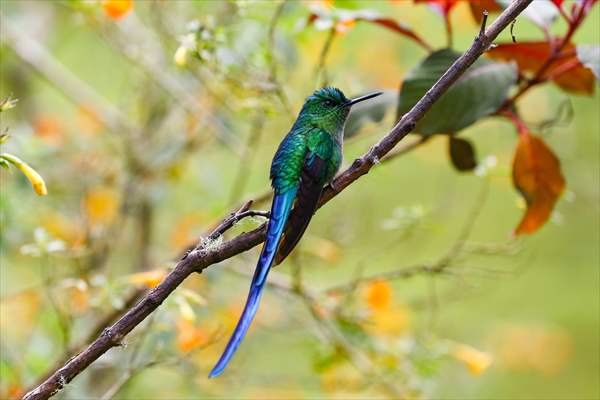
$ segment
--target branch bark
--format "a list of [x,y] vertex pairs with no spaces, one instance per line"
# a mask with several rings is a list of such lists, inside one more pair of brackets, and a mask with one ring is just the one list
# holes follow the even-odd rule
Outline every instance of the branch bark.
[[[112,348],[121,344],[122,339],[148,316],[192,273],[202,271],[209,266],[227,259],[246,251],[261,243],[264,239],[266,231],[266,223],[255,230],[243,233],[232,239],[217,246],[201,245],[182,258],[161,283],[147,294],[115,323],[103,331],[101,335],[84,350],[69,360],[66,364],[51,375],[47,380],[24,396],[25,400],[46,399],[54,395],[98,358]],[[517,0],[512,2],[487,30],[482,29],[468,50],[459,58],[454,63],[409,112],[405,114],[389,133],[373,146],[361,157],[356,159],[351,166],[338,176],[331,186],[324,191],[319,203],[319,207],[325,204],[362,176],[366,174],[409,133],[432,106],[445,92],[467,69],[480,56],[487,50],[492,42],[533,0]]]

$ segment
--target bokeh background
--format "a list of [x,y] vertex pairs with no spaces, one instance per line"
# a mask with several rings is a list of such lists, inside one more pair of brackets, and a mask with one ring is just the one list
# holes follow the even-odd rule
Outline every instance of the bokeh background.
[[[318,212],[294,256],[274,270],[275,280],[300,282],[318,295],[314,304],[289,290],[269,288],[250,333],[223,377],[208,381],[207,374],[220,353],[242,307],[258,249],[242,254],[188,279],[151,318],[125,339],[126,346],[109,351],[56,397],[63,399],[104,398],[140,399],[193,398],[392,398],[403,392],[415,397],[442,399],[600,399],[600,252],[600,127],[598,87],[592,96],[570,95],[547,83],[530,91],[518,103],[523,118],[559,156],[567,187],[548,223],[535,234],[517,239],[511,237],[525,206],[511,183],[511,164],[517,137],[513,126],[503,118],[486,118],[459,133],[474,142],[480,164],[475,172],[457,172],[449,161],[446,136],[437,136],[408,152],[379,166]],[[269,188],[268,171],[271,158],[303,100],[324,78],[351,96],[378,89],[396,90],[405,76],[427,53],[409,40],[377,25],[359,21],[330,34],[329,26],[306,23],[313,7],[371,10],[411,26],[438,49],[446,45],[443,19],[425,5],[404,1],[290,2],[282,9],[277,1],[185,1],[135,0],[127,10],[108,9],[97,1],[1,1],[0,96],[18,98],[17,107],[1,113],[2,130],[12,135],[1,150],[19,155],[44,177],[49,195],[39,198],[21,173],[2,170],[0,203],[1,321],[0,398],[19,397],[66,356],[88,341],[108,316],[116,316],[145,289],[158,283],[179,254],[242,201],[261,197]],[[345,145],[345,167],[391,128],[396,116],[390,108],[381,121],[366,123]],[[466,2],[459,2],[452,14],[455,50],[465,50],[479,29]],[[442,274],[415,273],[359,282],[346,291],[328,289],[381,273],[437,263],[450,254],[450,262]],[[600,42],[600,7],[596,6],[574,38],[577,43]],[[543,31],[525,18],[519,18],[514,31],[519,40],[543,39]],[[262,219],[241,221],[225,238],[258,226]],[[368,360],[361,370],[347,356],[354,351]],[[550,30],[563,33],[565,24],[558,20]],[[468,242],[453,252],[464,231]],[[504,31],[497,41],[510,42],[510,34]],[[254,206],[265,210],[270,203],[263,200]],[[335,331],[345,340],[330,340]]]

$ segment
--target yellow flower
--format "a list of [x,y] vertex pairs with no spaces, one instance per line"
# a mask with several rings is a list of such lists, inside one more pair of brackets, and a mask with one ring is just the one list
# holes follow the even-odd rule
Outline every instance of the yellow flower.
[[389,307],[374,310],[368,319],[368,325],[366,325],[366,329],[371,332],[378,335],[396,337],[406,332],[410,325],[410,310],[405,306],[397,304]]
[[493,358],[490,354],[480,351],[470,346],[463,344],[457,344],[452,352],[452,356],[459,361],[465,364],[469,372],[473,375],[480,375],[491,365]]
[[188,49],[184,46],[179,46],[174,55],[174,61],[176,65],[180,67],[184,67],[187,63],[187,59]]
[[5,153],[0,154],[0,158],[1,158],[11,163],[23,173],[31,183],[34,190],[39,196],[43,196],[47,195],[47,190],[46,185],[43,179],[40,174],[27,164],[17,157],[11,154]]

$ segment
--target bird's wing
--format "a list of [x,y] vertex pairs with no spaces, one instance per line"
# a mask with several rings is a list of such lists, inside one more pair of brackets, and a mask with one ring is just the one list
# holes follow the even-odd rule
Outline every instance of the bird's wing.
[[286,224],[283,236],[274,260],[276,265],[282,262],[296,246],[306,229],[315,211],[326,180],[328,168],[330,169],[329,162],[320,157],[314,152],[308,151],[302,168],[300,181],[293,209]]

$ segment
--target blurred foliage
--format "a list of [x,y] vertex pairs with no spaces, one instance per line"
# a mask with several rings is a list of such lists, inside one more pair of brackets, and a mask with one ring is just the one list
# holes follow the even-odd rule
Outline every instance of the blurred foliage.
[[[386,160],[318,213],[295,254],[273,272],[271,287],[247,339],[224,377],[206,379],[239,315],[258,248],[233,258],[187,280],[149,319],[65,388],[56,398],[399,398],[600,398],[599,370],[600,216],[599,96],[593,70],[597,72],[600,10],[594,1],[539,1],[498,42],[422,121],[418,131],[428,139],[397,159]],[[21,159],[6,160],[24,173],[41,195],[40,182],[48,186],[47,197],[37,198],[26,179],[2,169],[0,204],[0,398],[16,398],[95,336],[146,290],[162,281],[178,256],[242,201],[253,197],[257,208],[267,208],[269,160],[306,96],[323,82],[342,88],[348,97],[382,89],[387,95],[352,112],[344,153],[347,166],[396,123],[395,109],[405,112],[474,39],[484,8],[497,14],[508,2],[439,0],[262,2],[256,1],[76,0],[46,1],[0,1],[2,24],[0,78],[2,154],[17,154],[43,172],[44,180]],[[262,224],[263,219],[245,219],[212,245]],[[445,61],[431,71],[422,66],[442,54]],[[547,38],[567,38],[562,49],[553,48]],[[537,232],[533,236],[511,238],[516,225],[516,233]],[[426,82],[414,89],[416,77]]]

